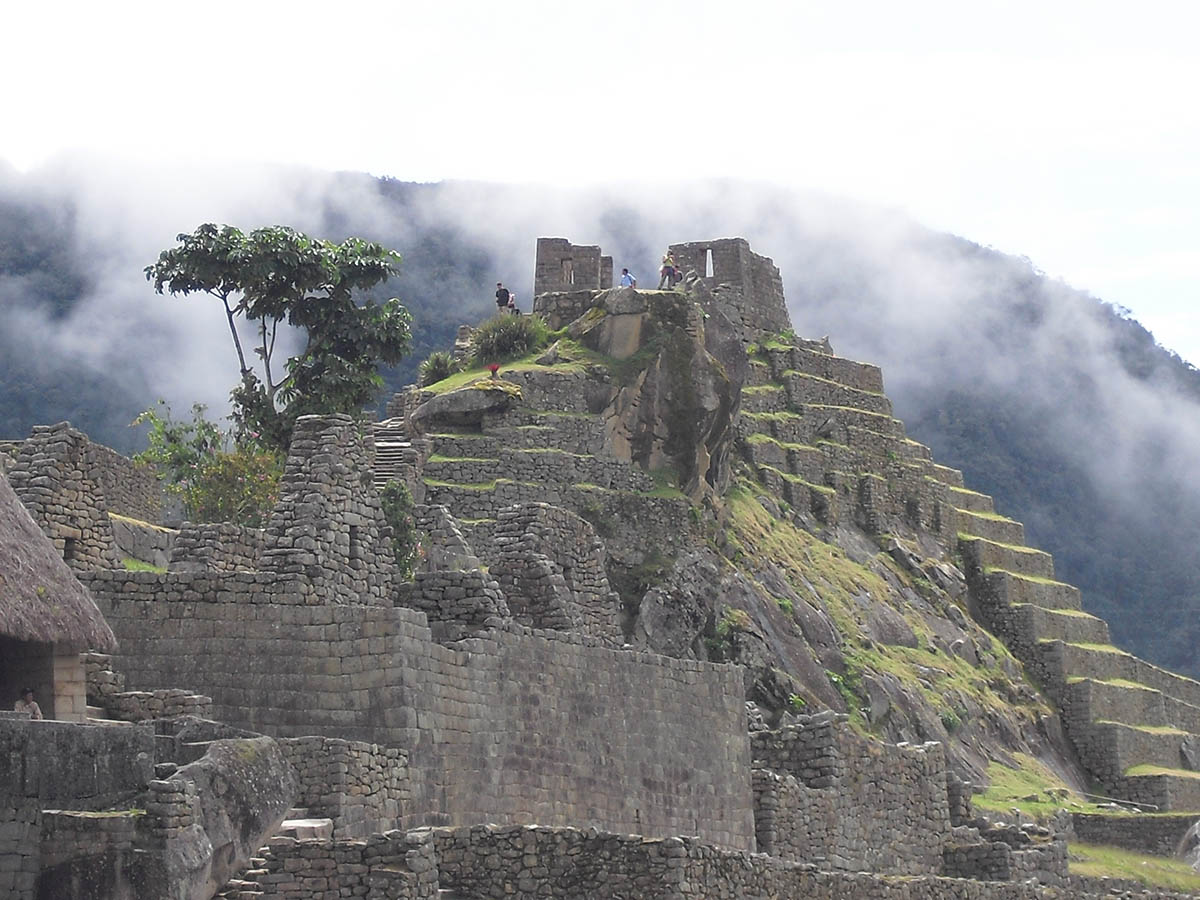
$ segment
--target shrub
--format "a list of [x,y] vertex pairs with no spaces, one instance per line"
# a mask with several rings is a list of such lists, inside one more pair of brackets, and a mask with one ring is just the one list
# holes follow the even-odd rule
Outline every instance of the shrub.
[[413,515],[414,501],[410,491],[404,483],[392,479],[386,484],[381,493],[381,505],[385,519],[392,530],[392,542],[394,559],[402,577],[406,580],[412,578],[413,566],[421,551],[421,536],[417,529]]
[[471,334],[472,357],[477,365],[500,362],[524,356],[545,346],[549,341],[549,331],[541,318],[532,315],[524,316],[503,315],[488,320],[477,327]]
[[199,522],[231,522],[252,527],[264,527],[278,498],[283,465],[281,457],[273,451],[251,447],[237,447],[230,452],[218,454],[198,465],[195,478],[185,485],[182,494],[190,516]]
[[724,612],[716,627],[717,636],[724,638],[734,631],[746,631],[750,630],[752,623],[748,612],[742,609],[729,607]]
[[189,519],[200,522],[228,522],[251,527],[263,527],[277,501],[284,460],[282,454],[259,444],[251,437],[234,445],[230,435],[206,418],[204,405],[193,405],[191,422],[173,420],[168,406],[160,401],[158,408],[151,408],[140,414],[133,423],[149,425],[148,449],[134,456],[134,460],[154,466],[168,493],[181,499]]
[[428,358],[419,365],[419,383],[423,388],[445,379],[459,370],[459,364],[449,352],[437,351],[430,354]]

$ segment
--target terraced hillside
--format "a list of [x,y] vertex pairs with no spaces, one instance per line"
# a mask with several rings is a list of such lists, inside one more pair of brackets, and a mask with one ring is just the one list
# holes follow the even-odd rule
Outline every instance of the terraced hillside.
[[[891,739],[942,739],[971,775],[1006,751],[1036,750],[1067,776],[1076,763],[1094,791],[1160,810],[1200,810],[1200,684],[1153,667],[1110,645],[1106,623],[1081,611],[1078,590],[1054,580],[1053,559],[1025,542],[1023,525],[996,512],[991,498],[965,487],[960,471],[937,464],[928,448],[908,438],[886,395],[879,367],[836,356],[827,342],[756,330],[745,310],[783,297],[756,298],[737,272],[719,272],[674,291],[591,290],[539,295],[534,305],[555,325],[565,325],[553,350],[507,363],[493,380],[481,369],[396,395],[377,431],[377,482],[403,476],[426,507],[446,507],[473,552],[487,565],[499,558],[497,524],[501,511],[515,503],[543,502],[571,510],[592,524],[603,543],[611,583],[623,593],[626,638],[664,652],[736,661],[749,667],[748,695],[776,717],[791,703],[830,706],[858,716],[861,726]],[[769,521],[750,525],[734,494],[769,510]],[[1070,747],[1056,746],[1043,701],[1059,713]],[[1026,692],[1016,660],[1044,693],[1042,701]],[[823,541],[837,570],[812,569]],[[791,535],[782,551],[774,531],[781,528]]]

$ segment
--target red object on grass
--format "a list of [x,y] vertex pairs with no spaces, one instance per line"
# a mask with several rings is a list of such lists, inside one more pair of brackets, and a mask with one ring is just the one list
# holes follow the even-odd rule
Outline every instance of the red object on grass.
[[493,379],[497,377],[497,373],[500,367],[498,363],[492,363],[487,366],[490,372]]

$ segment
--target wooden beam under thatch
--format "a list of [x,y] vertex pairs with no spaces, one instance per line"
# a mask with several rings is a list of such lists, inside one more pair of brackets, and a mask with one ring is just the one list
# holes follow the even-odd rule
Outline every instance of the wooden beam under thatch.
[[81,584],[17,497],[4,475],[0,473],[0,633],[18,640],[60,644],[77,650],[92,649],[108,651],[116,648],[116,639],[86,588]]

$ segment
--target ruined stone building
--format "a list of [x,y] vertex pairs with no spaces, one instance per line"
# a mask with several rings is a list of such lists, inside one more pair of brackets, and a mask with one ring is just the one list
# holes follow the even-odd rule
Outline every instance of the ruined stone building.
[[[1055,580],[1049,556],[1024,545],[1023,530],[903,433],[876,368],[793,336],[779,269],[737,238],[671,245],[688,277],[671,292],[612,288],[612,257],[562,239],[538,240],[534,310],[560,335],[552,347],[452,389],[414,387],[390,400],[387,420],[368,427],[346,416],[304,417],[297,423],[276,508],[262,530],[211,522],[164,528],[152,476],[64,424],[41,428],[11,450],[0,486],[1,631],[6,663],[17,641],[47,649],[2,677],[33,680],[67,724],[0,717],[0,780],[15,812],[0,824],[1,882],[13,897],[441,898],[1035,898],[1100,896],[1109,887],[1068,875],[1064,817],[1040,825],[993,822],[973,812],[970,787],[992,747],[1046,755],[1084,784],[1163,810],[1200,815],[1200,778],[1186,748],[1200,729],[1200,686],[1108,647],[1105,623],[1082,612],[1077,591]],[[393,477],[409,485],[423,542],[411,579],[400,579],[378,489]],[[60,685],[82,649],[88,710]],[[912,690],[881,663],[916,660],[929,689]],[[969,725],[959,728],[935,702],[955,692]],[[1125,822],[1081,821],[1116,842]],[[1155,825],[1165,846],[1180,824]],[[1021,667],[1046,690],[1036,696]]]

